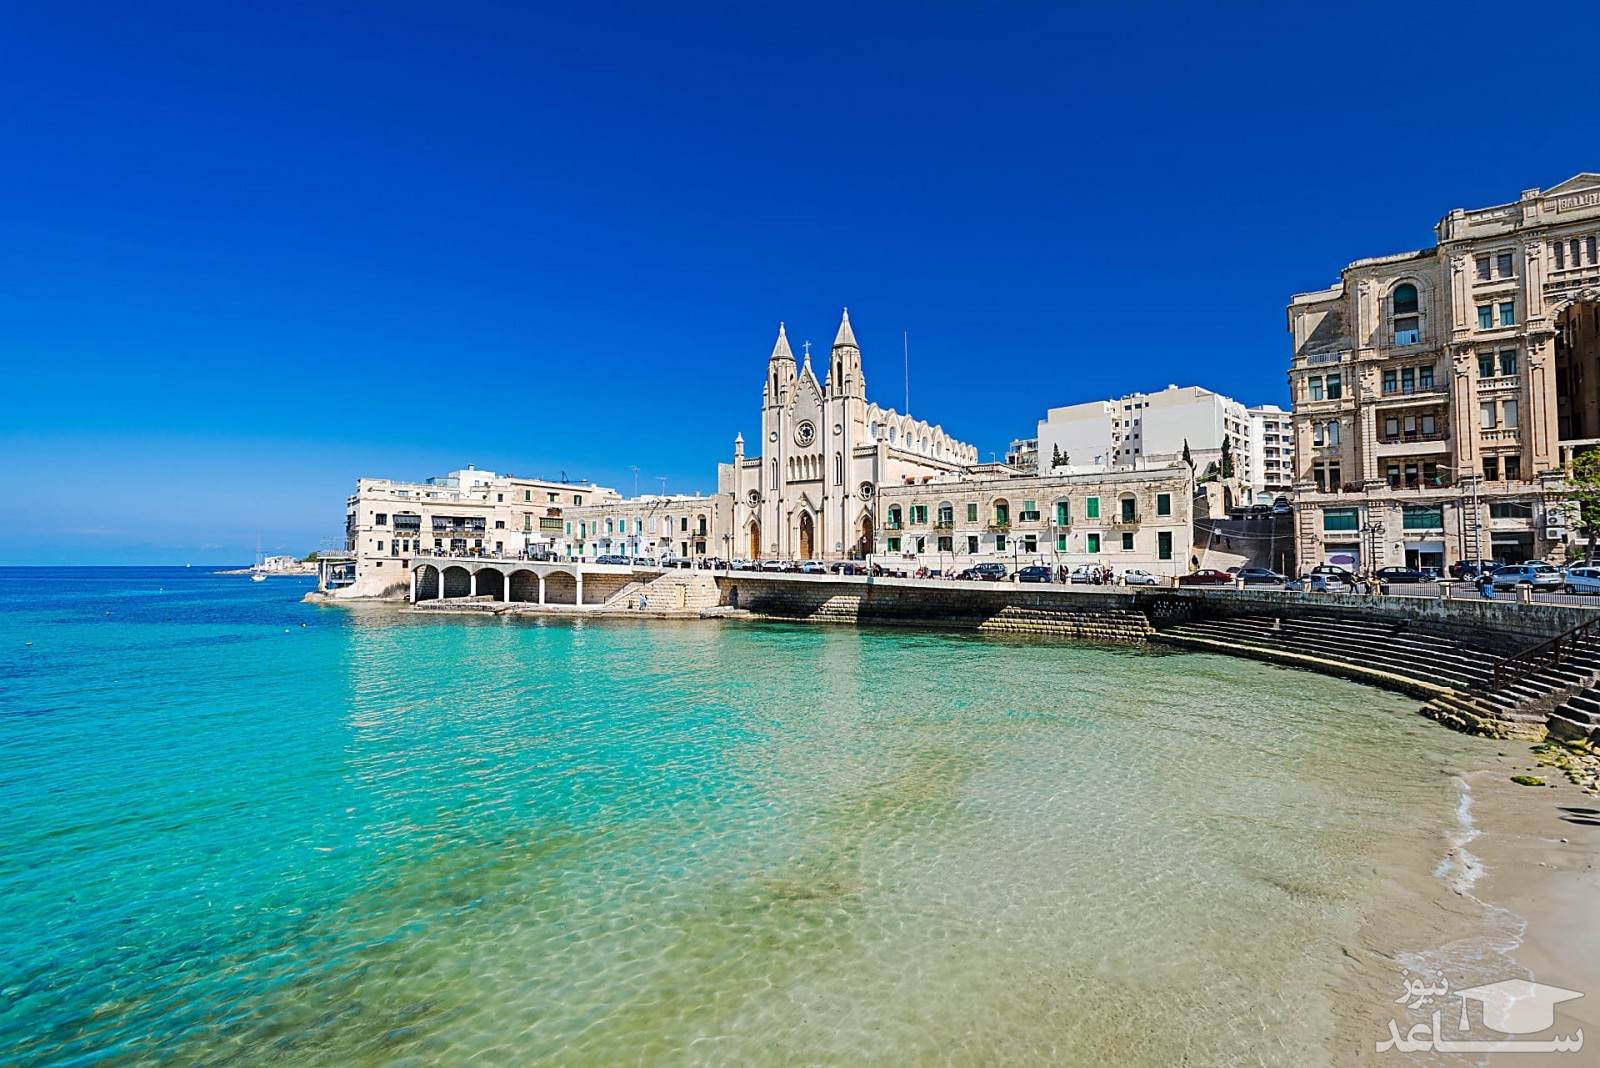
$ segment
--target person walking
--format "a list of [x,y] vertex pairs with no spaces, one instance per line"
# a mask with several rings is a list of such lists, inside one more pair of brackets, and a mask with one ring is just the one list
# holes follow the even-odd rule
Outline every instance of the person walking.
[[1495,593],[1492,577],[1486,572],[1479,575],[1478,580],[1479,589],[1481,597],[1485,599],[1494,599]]

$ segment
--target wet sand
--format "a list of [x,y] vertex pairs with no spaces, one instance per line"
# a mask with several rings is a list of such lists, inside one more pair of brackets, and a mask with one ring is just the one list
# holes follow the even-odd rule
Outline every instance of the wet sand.
[[[1480,767],[1448,770],[1466,787],[1458,827],[1446,828],[1441,843],[1442,860],[1398,855],[1383,874],[1394,883],[1392,900],[1362,928],[1357,945],[1348,947],[1344,981],[1337,993],[1335,1064],[1476,1065],[1503,1066],[1600,1063],[1590,1050],[1600,1050],[1600,799],[1582,791],[1548,768],[1533,768],[1554,786],[1529,787],[1510,782],[1511,775],[1528,772],[1536,762],[1525,742],[1501,742]],[[1556,1007],[1555,1028],[1527,1038],[1584,1035],[1585,1051],[1552,1060],[1549,1054],[1449,1054],[1377,1050],[1395,1019],[1402,1033],[1429,1015],[1395,1002],[1409,976],[1435,983],[1441,975],[1455,989],[1520,977],[1586,994]],[[1439,1000],[1445,1028],[1453,1025],[1461,1000],[1449,995]]]

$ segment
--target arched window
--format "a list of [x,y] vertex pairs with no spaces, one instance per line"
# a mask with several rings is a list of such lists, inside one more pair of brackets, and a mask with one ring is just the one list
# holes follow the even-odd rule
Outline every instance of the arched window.
[[890,427],[888,433],[888,440],[892,445],[896,440],[896,432],[894,427]]
[[888,510],[887,515],[886,526],[891,529],[899,529],[902,525],[902,512],[899,505],[892,505]]
[[878,439],[879,433],[879,424],[876,422],[872,422],[869,427],[869,436],[870,440],[875,441]]
[[1393,291],[1392,300],[1394,345],[1418,344],[1420,340],[1420,321],[1418,315],[1418,292],[1416,286],[1410,283],[1403,283]]
[[844,465],[842,453],[835,453],[835,483],[841,486],[844,482]]
[[953,527],[953,504],[948,501],[939,503],[937,511],[937,522],[938,526],[945,528]]
[[1415,314],[1418,310],[1418,292],[1415,284],[1405,283],[1396,288],[1393,293],[1392,300],[1393,314],[1400,315]]

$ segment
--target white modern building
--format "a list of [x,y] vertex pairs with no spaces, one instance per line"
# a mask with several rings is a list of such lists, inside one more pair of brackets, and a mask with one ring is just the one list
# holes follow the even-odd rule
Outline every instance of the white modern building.
[[1280,495],[1288,495],[1293,485],[1295,468],[1293,415],[1274,405],[1262,405],[1248,410],[1250,455],[1247,467],[1250,477],[1250,489],[1255,500],[1270,500]]
[[1228,441],[1235,468],[1234,476],[1249,490],[1259,481],[1253,465],[1252,420],[1242,403],[1201,387],[1171,385],[1155,393],[1133,393],[1114,400],[1098,400],[1048,410],[1046,419],[1038,424],[1037,446],[1038,472],[1044,475],[1131,471],[1166,467],[1182,458],[1186,445],[1199,473],[1221,460],[1224,440]]

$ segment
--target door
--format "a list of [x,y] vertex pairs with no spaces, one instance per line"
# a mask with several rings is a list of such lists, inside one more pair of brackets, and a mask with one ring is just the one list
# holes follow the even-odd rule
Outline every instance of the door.
[[800,520],[800,558],[808,560],[813,557],[814,541],[814,526],[812,516],[808,513],[803,513]]

